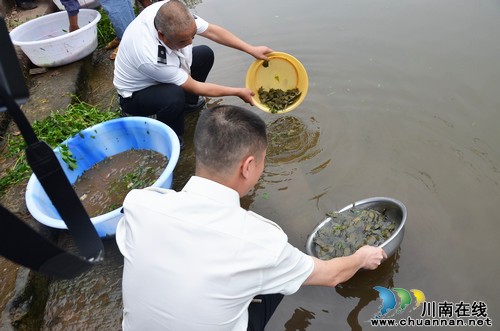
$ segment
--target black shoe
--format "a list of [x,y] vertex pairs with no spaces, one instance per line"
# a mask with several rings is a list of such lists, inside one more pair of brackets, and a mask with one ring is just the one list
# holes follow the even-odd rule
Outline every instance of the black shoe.
[[187,104],[184,108],[184,113],[189,113],[193,112],[198,111],[204,108],[206,104],[206,101],[204,97],[199,96],[196,104]]
[[16,3],[17,7],[23,10],[28,10],[36,8],[37,6],[34,1],[16,1]]

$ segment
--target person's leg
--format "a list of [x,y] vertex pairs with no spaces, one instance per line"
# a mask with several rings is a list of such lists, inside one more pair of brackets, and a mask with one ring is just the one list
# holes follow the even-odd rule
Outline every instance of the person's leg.
[[[202,45],[193,47],[193,59],[191,67],[191,77],[195,80],[201,82],[205,82],[211,69],[212,69],[214,61],[214,54],[213,50],[209,47],[205,45]],[[193,94],[186,94],[186,104],[196,104],[198,100],[198,96]]]
[[145,8],[152,4],[154,2],[151,0],[139,0],[139,1],[143,7],[144,8]]
[[109,17],[115,31],[117,37],[120,41],[122,37],[125,30],[130,23],[135,18],[135,14],[130,0],[101,0],[100,2],[103,8]]
[[249,315],[248,331],[263,331],[266,325],[271,318],[276,309],[280,303],[284,296],[281,294],[269,294],[267,295],[260,295],[255,297],[253,302],[250,305],[248,309]]
[[131,98],[120,98],[120,104],[122,111],[130,115],[143,116],[150,116],[156,114],[156,119],[166,124],[174,130],[178,136],[182,136],[184,132],[184,115],[185,97],[184,90],[179,86],[172,84],[158,84],[139,91],[135,92]]

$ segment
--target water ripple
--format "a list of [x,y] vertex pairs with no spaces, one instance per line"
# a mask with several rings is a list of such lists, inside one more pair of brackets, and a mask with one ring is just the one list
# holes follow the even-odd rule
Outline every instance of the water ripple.
[[319,141],[320,133],[318,128],[310,128],[299,118],[292,116],[283,116],[268,124],[268,138],[267,163],[271,165],[276,164],[299,162],[310,159],[321,151],[316,147]]

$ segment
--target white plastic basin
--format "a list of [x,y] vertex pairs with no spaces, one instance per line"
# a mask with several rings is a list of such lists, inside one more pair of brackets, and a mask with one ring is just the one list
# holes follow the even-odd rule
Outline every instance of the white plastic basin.
[[68,17],[66,12],[58,12],[49,14],[29,21],[17,27],[10,32],[10,37],[14,45],[19,46],[29,59],[36,65],[42,67],[55,67],[71,63],[80,60],[93,52],[97,47],[97,24],[101,17],[100,13],[96,10],[92,9],[80,9],[78,18],[80,29],[69,33],[69,26]]
[[[170,188],[173,180],[173,171],[178,161],[180,150],[178,137],[172,129],[162,122],[146,117],[127,117],[107,121],[86,129],[67,140],[63,144],[67,144],[77,162],[77,169],[71,171],[62,159],[58,148],[53,149],[70,183],[74,184],[82,173],[106,158],[131,149],[146,149],[156,151],[167,157],[168,163],[166,168],[152,186]],[[41,223],[50,227],[61,229],[67,229],[66,225],[46,194],[36,176],[32,175],[28,183],[25,197],[28,210],[35,219]],[[113,211],[90,218],[100,237],[114,236],[117,224],[122,215],[119,207]]]

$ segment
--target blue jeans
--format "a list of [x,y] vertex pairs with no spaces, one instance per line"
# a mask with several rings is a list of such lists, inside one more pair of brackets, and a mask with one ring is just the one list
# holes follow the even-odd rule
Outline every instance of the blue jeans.
[[115,31],[117,37],[120,41],[122,37],[125,30],[135,17],[135,15],[132,4],[131,0],[100,0],[102,7],[109,17]]

